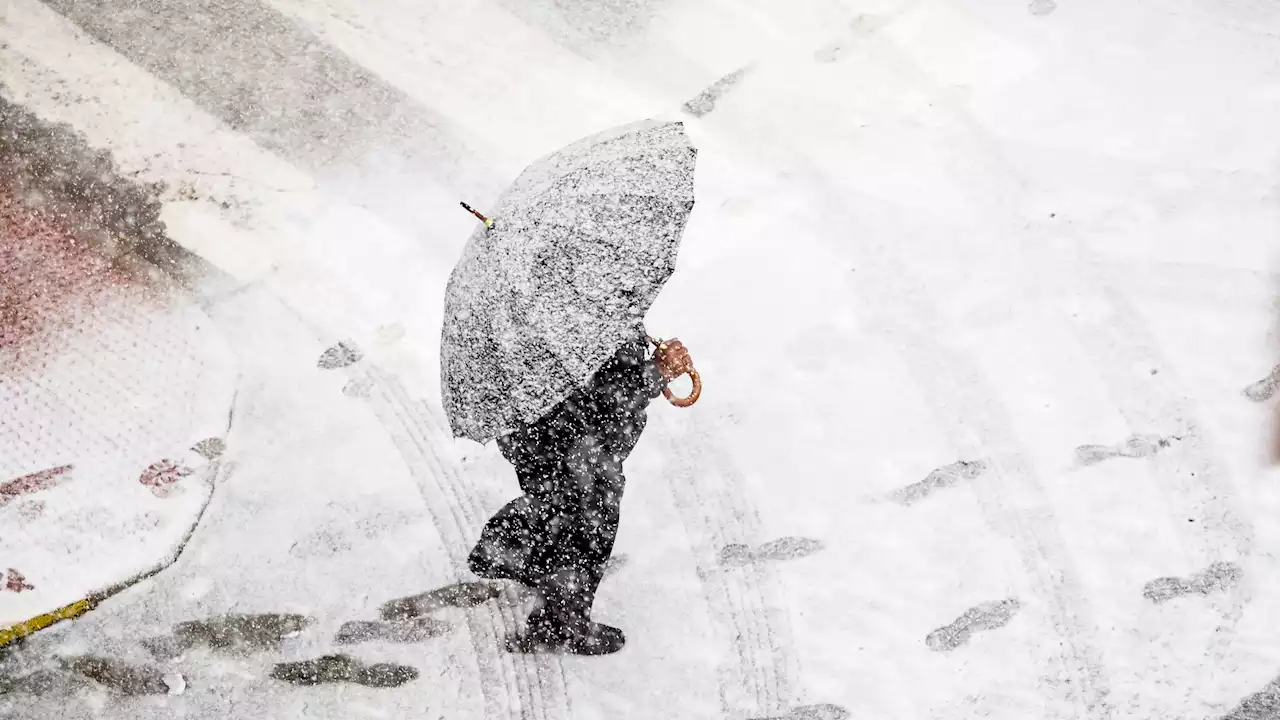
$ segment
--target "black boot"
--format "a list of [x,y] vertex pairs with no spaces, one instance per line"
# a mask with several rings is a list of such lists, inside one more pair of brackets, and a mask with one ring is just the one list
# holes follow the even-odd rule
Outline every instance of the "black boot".
[[507,647],[513,652],[533,652],[568,653],[582,655],[603,655],[618,652],[625,645],[625,636],[619,628],[590,621],[590,612],[601,573],[572,570],[564,570],[542,579],[536,585],[541,603],[530,615],[524,632],[510,639]]
[[479,540],[468,557],[468,566],[477,576],[487,579],[510,579],[530,586],[536,576],[529,571],[533,560],[535,534],[531,527],[532,507],[528,498],[521,497],[504,507],[485,526]]
[[528,563],[528,553],[518,548],[482,542],[473,549],[468,559],[469,569],[479,577],[493,580],[504,579],[513,580],[526,585],[532,585],[532,581],[527,575],[525,570]]

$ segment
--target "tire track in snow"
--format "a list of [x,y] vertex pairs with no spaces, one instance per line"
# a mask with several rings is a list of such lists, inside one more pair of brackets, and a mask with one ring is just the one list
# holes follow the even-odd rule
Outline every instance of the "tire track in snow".
[[[1076,233],[1061,227],[1066,223],[1024,223],[1030,214],[1021,202],[1035,185],[1002,150],[998,141],[954,99],[911,65],[911,73],[934,97],[934,105],[953,119],[967,137],[975,154],[986,159],[985,174],[997,188],[971,186],[979,201],[1005,213],[1011,235],[1028,239],[1008,249],[1024,258],[1023,266],[1038,272],[1037,281],[1043,287],[1078,294],[1082,289],[1094,291],[1108,302],[1110,314],[1105,323],[1072,322],[1078,341],[1103,375],[1122,414],[1135,432],[1146,432],[1173,417],[1184,421],[1186,434],[1176,453],[1157,453],[1150,460],[1161,472],[1192,464],[1199,482],[1189,483],[1185,474],[1173,473],[1183,493],[1198,500],[1204,527],[1214,527],[1222,538],[1197,542],[1208,551],[1201,566],[1222,558],[1213,556],[1215,551],[1234,550],[1244,557],[1252,546],[1253,531],[1239,505],[1231,500],[1231,483],[1217,449],[1205,434],[1172,369],[1140,314],[1121,290],[1113,268],[1092,252]],[[1201,279],[1201,284],[1224,288],[1229,282],[1275,282],[1276,274],[1203,266],[1192,269],[1184,263],[1157,262],[1143,267],[1156,276],[1185,282],[1192,273]],[[1121,368],[1154,367],[1165,369],[1154,379],[1139,383]],[[1184,529],[1182,513],[1172,515],[1173,525]],[[1071,241],[1069,247],[1053,242],[1060,237]],[[1206,534],[1200,531],[1192,537],[1201,538]]]
[[[519,655],[500,651],[503,658],[509,664],[518,683],[526,683],[531,676],[535,680],[539,691],[536,695],[530,692],[525,706],[534,709],[542,718],[567,718],[572,716],[572,708],[562,662],[558,655]],[[487,607],[489,614],[502,629],[504,644],[508,633],[513,632],[524,619],[520,608],[505,602]],[[473,483],[457,482],[453,487],[458,498],[470,498],[473,524],[476,538],[489,515],[479,500]],[[419,417],[428,428],[430,436],[452,438],[452,432],[441,411],[435,411],[422,400],[416,404],[423,410]],[[402,396],[408,401],[408,396],[398,382]],[[467,541],[465,548],[469,554],[472,543]],[[450,477],[460,481],[460,476],[451,472]]]
[[[518,628],[517,608],[500,603],[484,607],[477,618],[469,617],[469,622],[481,621],[488,645],[476,648],[482,658],[486,658],[503,674],[508,694],[513,687],[518,695],[516,702],[507,704],[509,711],[522,718],[563,718],[571,715],[563,668],[559,657],[550,655],[536,656],[509,654],[504,647],[506,636]],[[476,497],[474,485],[466,483],[435,454],[430,453],[434,475],[451,497],[451,507],[459,508],[467,525],[474,530],[470,533],[464,531],[454,547],[455,562],[460,572],[466,572],[466,559],[471,547],[470,535],[477,536],[487,517]],[[451,434],[437,413],[420,401],[413,401],[398,380],[381,374],[377,379],[397,397],[405,414],[417,427],[425,447],[429,438],[452,438]]]
[[[785,644],[779,642],[769,611],[771,595],[764,587],[774,578],[765,576],[765,565],[745,566],[740,573],[730,574],[713,562],[707,566],[699,565],[698,570],[705,598],[717,619],[728,622],[727,629],[733,638],[729,647],[736,656],[736,665],[722,665],[718,674],[722,702],[727,712],[750,710],[761,712],[781,712],[787,705],[790,685],[785,666],[780,668],[775,660],[776,654]],[[673,486],[673,492],[682,508],[682,519],[688,529],[709,533],[707,547],[696,552],[697,556],[719,558],[724,548],[757,535],[753,530],[759,525],[754,511],[745,511],[740,507],[720,508],[719,498],[707,496],[692,482],[679,491]],[[741,489],[740,474],[735,468],[719,465],[729,478],[728,487]],[[739,708],[736,696],[748,698],[751,704]],[[711,508],[712,516],[700,516],[693,510]],[[733,522],[723,523],[726,516]],[[725,493],[732,499],[734,493]]]
[[[923,281],[916,279],[905,259],[897,256],[897,242],[879,245],[849,244],[861,270],[853,289],[869,312],[868,323],[893,342],[901,359],[962,457],[984,458],[986,471],[968,483],[990,528],[998,535],[1012,537],[1035,597],[1062,643],[1058,660],[1065,697],[1075,705],[1077,717],[1095,719],[1111,717],[1108,676],[1100,654],[1088,638],[1089,605],[1073,561],[1053,518],[1052,508],[1040,478],[999,399],[999,394],[965,351],[946,342],[949,333],[937,315],[933,294]],[[854,217],[845,223],[829,216],[848,204],[823,178],[815,178],[809,185],[820,190],[827,226],[859,226]]]
[[[930,302],[920,300],[931,296],[920,283],[895,283],[866,293],[870,305],[897,310],[879,317],[886,334],[899,333],[898,349],[927,396],[934,399],[934,412],[949,430],[951,443],[972,458],[986,458],[992,469],[972,487],[987,523],[995,532],[1013,537],[1036,599],[1062,642],[1063,650],[1058,660],[1067,699],[1075,705],[1075,716],[1093,720],[1110,717],[1109,680],[1098,651],[1083,636],[1088,625],[1087,602],[1068,550],[1055,525],[1043,521],[1052,514],[1040,480],[1030,464],[1005,412],[987,403],[998,396],[963,352],[935,340],[945,336]],[[835,188],[829,188],[812,202],[824,219],[821,235],[830,235],[830,228],[858,224],[855,217],[845,224],[830,215],[849,203]],[[905,259],[885,256],[886,248],[870,251],[879,265],[879,272],[890,277],[911,278]],[[927,76],[899,56],[891,63],[935,92]],[[1019,488],[1025,497],[1015,502],[1000,491],[1001,486]],[[806,186],[820,189],[828,186],[824,178],[812,177]],[[926,320],[928,326],[908,333],[912,321]],[[807,148],[796,147],[797,156],[807,157]],[[751,148],[742,148],[745,156],[757,155]]]
[[[1157,344],[1136,310],[1116,288],[1107,271],[1097,264],[1094,271],[1084,270],[1080,275],[1091,279],[1103,297],[1108,300],[1112,314],[1109,322],[1093,325],[1081,322],[1075,323],[1076,333],[1085,350],[1103,371],[1103,378],[1116,401],[1119,410],[1135,431],[1158,427],[1172,420],[1184,424],[1180,441],[1162,452],[1151,455],[1147,460],[1161,478],[1174,480],[1179,492],[1198,510],[1198,525],[1213,530],[1218,537],[1212,538],[1202,531],[1191,533],[1192,544],[1196,546],[1202,560],[1213,561],[1235,552],[1240,558],[1248,555],[1252,547],[1254,531],[1234,497],[1231,479],[1210,436],[1199,422],[1173,366],[1157,348]],[[1161,367],[1160,375],[1143,377],[1137,382],[1127,368]],[[1183,514],[1172,513],[1178,527],[1183,527]]]
[[[417,455],[417,464],[410,465],[418,479],[421,492],[434,518],[442,519],[446,513],[451,517],[453,534],[442,534],[456,573],[465,573],[469,530],[480,526],[484,520],[477,520],[459,488],[453,473],[447,471],[434,453],[429,450],[429,438],[433,433],[427,431],[423,416],[414,413],[414,404],[397,380],[372,370],[379,391],[376,398],[386,403],[401,431],[409,433],[412,446],[410,452]],[[529,681],[531,677],[541,680],[537,673],[523,672],[519,658],[509,657],[500,649],[506,633],[516,626],[509,608],[488,607],[477,613],[468,613],[466,617],[477,658],[482,692],[485,699],[486,717],[499,717],[512,712],[514,717],[546,718],[544,692],[535,693]],[[439,497],[424,483],[427,477],[434,480]],[[425,470],[420,476],[417,468]],[[510,696],[513,688],[517,696]]]
[[[487,518],[475,497],[475,487],[469,484],[433,450],[433,442],[452,437],[434,411],[423,402],[413,400],[396,377],[372,366],[368,371],[374,382],[370,403],[380,421],[387,428],[418,483],[421,494],[449,552],[452,565],[460,576],[467,571],[466,561],[472,542]],[[516,609],[504,604],[491,604],[465,615],[476,654],[480,689],[484,698],[486,718],[556,719],[572,717],[562,661],[556,656],[532,656],[507,653],[504,647],[505,636],[517,628]]]
[[[1134,432],[1166,431],[1178,433],[1180,441],[1144,459],[1158,488],[1173,487],[1162,494],[1178,499],[1176,505],[1165,504],[1166,517],[1184,545],[1190,545],[1192,557],[1187,558],[1186,572],[1223,561],[1241,563],[1252,553],[1255,531],[1236,499],[1232,475],[1211,435],[1201,423],[1172,363],[1164,357],[1139,313],[1119,290],[1111,272],[1077,242],[1073,250],[1058,252],[1040,262],[1045,276],[1066,275],[1075,279],[1074,288],[1087,287],[1106,300],[1110,315],[1104,323],[1070,322],[1075,337],[1107,387],[1118,411]],[[1208,642],[1204,668],[1224,668],[1237,636],[1239,622],[1250,599],[1249,584],[1243,581],[1227,589],[1222,621]],[[1161,368],[1159,375],[1137,374],[1135,368]],[[1186,523],[1188,516],[1194,517],[1196,523]]]
[[[1029,214],[1021,202],[1034,185],[1004,153],[996,139],[944,92],[930,86],[937,107],[957,122],[978,157],[985,158],[985,175],[995,187],[973,187],[976,203],[985,203],[1009,218],[1006,229],[1011,236],[1028,240],[1007,249],[1036,275],[1040,287],[1066,295],[1089,291],[1106,301],[1109,315],[1105,322],[1090,323],[1063,316],[1080,346],[1109,389],[1116,408],[1135,433],[1153,432],[1173,422],[1180,425],[1171,432],[1183,438],[1171,452],[1157,453],[1146,460],[1160,488],[1171,480],[1177,489],[1164,495],[1181,498],[1185,507],[1166,510],[1170,526],[1178,529],[1178,536],[1194,548],[1195,558],[1189,558],[1187,571],[1219,561],[1241,561],[1252,552],[1254,529],[1234,497],[1233,483],[1221,453],[1197,417],[1172,365],[1165,359],[1140,313],[1120,290],[1115,271],[1089,250],[1084,240],[1058,222],[1052,228],[1046,222],[1026,223]],[[1236,638],[1238,623],[1249,600],[1248,583],[1240,583],[1230,591],[1223,621],[1208,644],[1208,668],[1222,667]],[[1206,282],[1220,283],[1231,272],[1205,270]],[[1130,368],[1162,368],[1160,375],[1134,376]],[[1159,266],[1159,274],[1169,275],[1175,268]],[[1188,512],[1195,515],[1197,523],[1185,523]],[[1064,247],[1055,239],[1068,239],[1070,244]]]
[[[1037,279],[1047,288],[1059,287],[1069,277],[1077,294],[1081,284],[1101,294],[1110,304],[1112,318],[1096,327],[1074,322],[1076,340],[1102,373],[1120,412],[1135,432],[1148,432],[1173,418],[1181,418],[1185,440],[1175,453],[1161,453],[1147,460],[1154,474],[1177,480],[1177,495],[1188,500],[1198,518],[1196,525],[1213,532],[1197,531],[1189,540],[1198,548],[1199,560],[1188,564],[1199,568],[1222,558],[1223,553],[1249,554],[1254,532],[1231,498],[1231,483],[1219,454],[1179,388],[1175,373],[1162,370],[1158,382],[1139,383],[1122,371],[1136,366],[1169,368],[1141,317],[1123,295],[1110,271],[1074,237],[1074,248],[1054,251],[1053,234],[1044,226],[1029,228],[1024,219],[1030,216],[1022,202],[1034,184],[1003,151],[999,141],[969,113],[963,105],[901,51],[881,43],[879,58],[901,71],[932,96],[934,109],[958,127],[960,145],[968,145],[971,153],[955,152],[953,156],[979,159],[978,167],[964,166],[966,176],[987,178],[988,182],[968,185],[975,202],[1009,218],[1004,229],[1011,237],[1030,238],[1007,251],[1030,258],[1023,266],[1041,273]],[[1231,607],[1225,614],[1228,625],[1220,626],[1209,646],[1210,667],[1221,667],[1234,641],[1243,606],[1248,602],[1244,582],[1232,594]],[[1188,532],[1185,511],[1169,512],[1170,523],[1186,541]],[[1210,273],[1215,282],[1225,272]]]
[[799,664],[792,651],[792,635],[781,581],[772,562],[760,562],[733,568],[720,567],[718,559],[726,546],[752,544],[761,538],[761,525],[757,509],[748,500],[748,491],[741,472],[718,433],[707,422],[692,415],[684,419],[681,430],[669,429],[661,433],[665,462],[663,477],[668,480],[673,499],[691,543],[703,594],[731,658],[721,663],[717,673],[723,712],[730,717],[783,714],[789,710],[795,698]]
[[[369,402],[376,416],[389,433],[414,478],[432,521],[450,555],[449,561],[457,573],[464,564],[466,556],[461,553],[467,528],[455,505],[442,488],[436,486],[435,473],[428,452],[411,419],[407,418],[399,397],[387,391],[383,384],[375,384]],[[502,717],[514,704],[511,698],[495,694],[494,689],[511,687],[492,653],[498,640],[492,624],[479,622],[468,613],[466,620],[476,659],[476,676],[483,699],[485,717]],[[377,371],[369,370],[371,375]]]

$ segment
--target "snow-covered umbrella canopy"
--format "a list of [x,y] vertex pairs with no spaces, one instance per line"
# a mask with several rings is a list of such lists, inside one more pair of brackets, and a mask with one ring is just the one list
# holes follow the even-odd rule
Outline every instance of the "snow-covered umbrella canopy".
[[649,120],[620,127],[583,139],[530,165],[499,200],[495,212],[470,238],[446,288],[441,351],[441,377],[444,406],[455,434],[484,443],[521,424],[535,421],[588,380],[624,342],[641,332],[643,318],[674,269],[679,242],[693,205],[696,153],[681,123]]

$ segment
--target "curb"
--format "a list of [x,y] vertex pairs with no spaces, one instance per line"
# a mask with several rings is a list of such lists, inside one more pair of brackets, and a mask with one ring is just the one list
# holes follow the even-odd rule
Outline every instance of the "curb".
[[135,585],[156,575],[174,564],[180,557],[199,526],[216,490],[223,463],[219,460],[213,460],[209,465],[204,475],[209,484],[209,491],[196,516],[173,552],[154,567],[88,596],[53,610],[5,627],[0,627],[0,649],[16,644],[37,633],[63,621],[76,619],[97,608],[102,602]]
[[91,597],[79,600],[49,613],[42,614],[28,620],[18,623],[6,628],[0,628],[0,649],[61,621],[73,619],[96,607],[100,599]]
[[[55,624],[80,617],[107,598],[173,565],[202,519],[216,487],[221,459],[216,455],[192,456],[194,445],[180,451],[181,444],[228,437],[240,374],[240,358],[205,310],[197,286],[206,278],[211,266],[172,241],[161,218],[160,185],[137,182],[116,167],[109,148],[95,148],[71,125],[46,121],[7,97],[0,87],[0,182],[31,195],[17,206],[39,205],[43,213],[63,224],[75,242],[58,244],[57,233],[46,231],[46,246],[76,248],[56,257],[66,265],[59,272],[71,277],[81,255],[105,260],[120,273],[108,275],[98,260],[86,261],[83,285],[68,285],[67,293],[87,293],[108,285],[117,293],[105,309],[122,314],[98,320],[103,324],[122,322],[122,348],[131,342],[141,362],[154,359],[144,353],[154,343],[165,348],[162,326],[149,324],[148,310],[135,310],[136,298],[158,289],[168,304],[158,311],[186,349],[176,370],[155,384],[173,383],[188,398],[184,407],[167,406],[173,431],[152,449],[155,458],[127,460],[161,461],[166,453],[187,452],[198,489],[162,533],[163,541],[142,556],[122,560],[117,575],[113,558],[108,572],[96,573],[18,599],[0,625],[0,648],[5,648]],[[119,418],[111,405],[134,386],[107,384],[87,370],[84,389],[66,379],[81,374],[61,372],[57,388],[42,387],[34,402],[20,393],[30,378],[20,378],[7,395],[0,391],[0,408],[13,404],[11,434],[36,433],[38,442],[0,463],[0,471],[23,473],[49,465],[65,455],[99,452],[84,449],[85,438],[97,439],[93,423],[83,419],[72,425],[78,435],[21,423],[31,415],[46,423],[53,407],[85,405],[102,416]],[[0,360],[20,359],[42,377],[45,351],[44,343],[62,334],[60,325],[24,337],[17,327],[0,328]],[[93,353],[114,352],[76,338],[68,356],[88,367],[101,367]],[[73,579],[79,574],[74,557],[63,563],[36,552],[44,571]],[[161,498],[175,478],[150,474],[151,466],[139,479]],[[9,538],[9,550],[22,555],[25,541],[21,533]],[[116,468],[92,474],[95,481],[114,481]],[[36,308],[31,317],[42,318],[49,308]],[[62,536],[52,525],[46,539]],[[47,609],[18,623],[11,621]],[[91,594],[66,604],[82,592]],[[140,337],[148,344],[138,351]],[[151,376],[142,385],[153,387]]]

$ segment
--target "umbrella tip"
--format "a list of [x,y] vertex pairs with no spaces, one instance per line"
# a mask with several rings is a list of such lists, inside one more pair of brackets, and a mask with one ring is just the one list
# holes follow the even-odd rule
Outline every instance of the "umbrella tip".
[[474,209],[465,202],[460,202],[460,205],[466,210],[482,221],[487,229],[492,229],[494,225],[494,221]]

